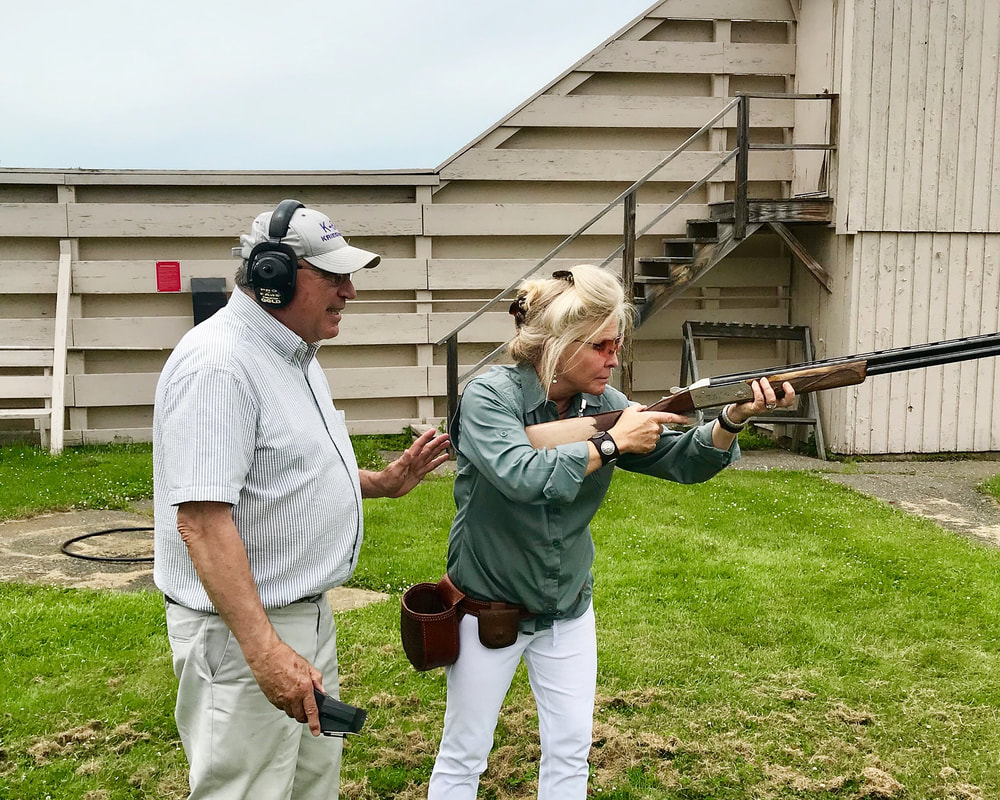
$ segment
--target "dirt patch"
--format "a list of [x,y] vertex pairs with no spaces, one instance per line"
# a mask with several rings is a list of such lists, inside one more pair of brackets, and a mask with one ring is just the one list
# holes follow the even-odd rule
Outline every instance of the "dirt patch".
[[[69,546],[70,552],[93,557],[124,557],[151,558],[153,553],[152,519],[147,514],[104,511],[79,511],[40,515],[29,519],[0,523],[0,580],[62,587],[157,592],[152,576],[152,561],[128,562],[93,561],[67,556],[61,549],[66,542],[75,537],[106,530],[116,530],[108,535],[85,539]],[[334,612],[350,610],[387,599],[387,594],[356,588],[338,587],[326,593]],[[120,531],[114,529],[138,529]]]

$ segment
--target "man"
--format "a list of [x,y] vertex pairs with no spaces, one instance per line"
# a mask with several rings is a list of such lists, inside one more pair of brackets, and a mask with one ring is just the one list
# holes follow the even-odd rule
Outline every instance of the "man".
[[288,199],[255,220],[250,234],[241,236],[243,263],[227,306],[186,334],[168,360],[157,385],[154,415],[155,581],[167,598],[166,617],[178,687],[176,718],[190,769],[191,798],[336,798],[338,794],[341,740],[321,737],[314,687],[338,696],[336,640],[332,614],[323,592],[346,581],[355,568],[363,537],[362,497],[402,496],[447,458],[447,437],[426,433],[381,472],[358,470],[342,413],[334,408],[328,383],[315,357],[321,341],[338,336],[345,304],[356,297],[351,273],[378,265],[380,256],[348,245],[327,216]]

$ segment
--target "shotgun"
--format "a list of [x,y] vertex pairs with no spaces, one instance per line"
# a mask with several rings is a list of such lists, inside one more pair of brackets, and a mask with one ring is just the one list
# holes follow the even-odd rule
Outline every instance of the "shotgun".
[[[677,390],[649,406],[647,410],[683,414],[700,409],[753,400],[751,381],[766,377],[774,389],[778,399],[784,395],[780,385],[789,382],[798,395],[816,391],[859,384],[872,376],[1000,355],[1000,332],[989,334],[897,348],[857,355],[839,357],[794,365],[782,366],[700,380],[686,388]],[[572,442],[585,441],[595,434],[612,428],[619,418],[621,410],[527,426],[526,433],[535,448],[544,449]]]

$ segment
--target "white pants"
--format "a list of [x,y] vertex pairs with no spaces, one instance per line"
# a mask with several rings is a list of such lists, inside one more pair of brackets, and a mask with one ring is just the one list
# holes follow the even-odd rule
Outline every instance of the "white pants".
[[[174,671],[179,681],[175,717],[189,766],[190,799],[235,800],[245,798],[276,800],[334,800],[338,797],[342,739],[312,736],[308,728],[272,705],[260,690],[234,637],[218,615],[196,611],[168,602],[166,609],[168,634],[173,654]],[[326,692],[338,697],[338,677],[335,630],[329,603],[321,596],[319,602],[302,602],[266,612],[280,638],[322,672]]]
[[592,607],[578,619],[557,622],[553,629],[529,635],[519,634],[515,644],[502,649],[487,649],[478,641],[478,618],[467,614],[460,623],[460,656],[455,664],[447,668],[447,705],[442,739],[430,781],[428,800],[474,800],[481,773],[485,770],[501,706],[519,662],[524,659],[538,711],[541,749],[538,796],[542,800],[574,800],[586,797],[596,678],[596,642],[595,619]]

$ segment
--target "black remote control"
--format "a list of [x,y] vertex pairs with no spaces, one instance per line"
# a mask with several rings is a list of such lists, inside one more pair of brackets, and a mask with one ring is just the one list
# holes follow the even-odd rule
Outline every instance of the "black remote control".
[[318,708],[322,735],[345,737],[347,733],[356,734],[360,732],[367,715],[365,710],[346,704],[314,688],[314,693]]

